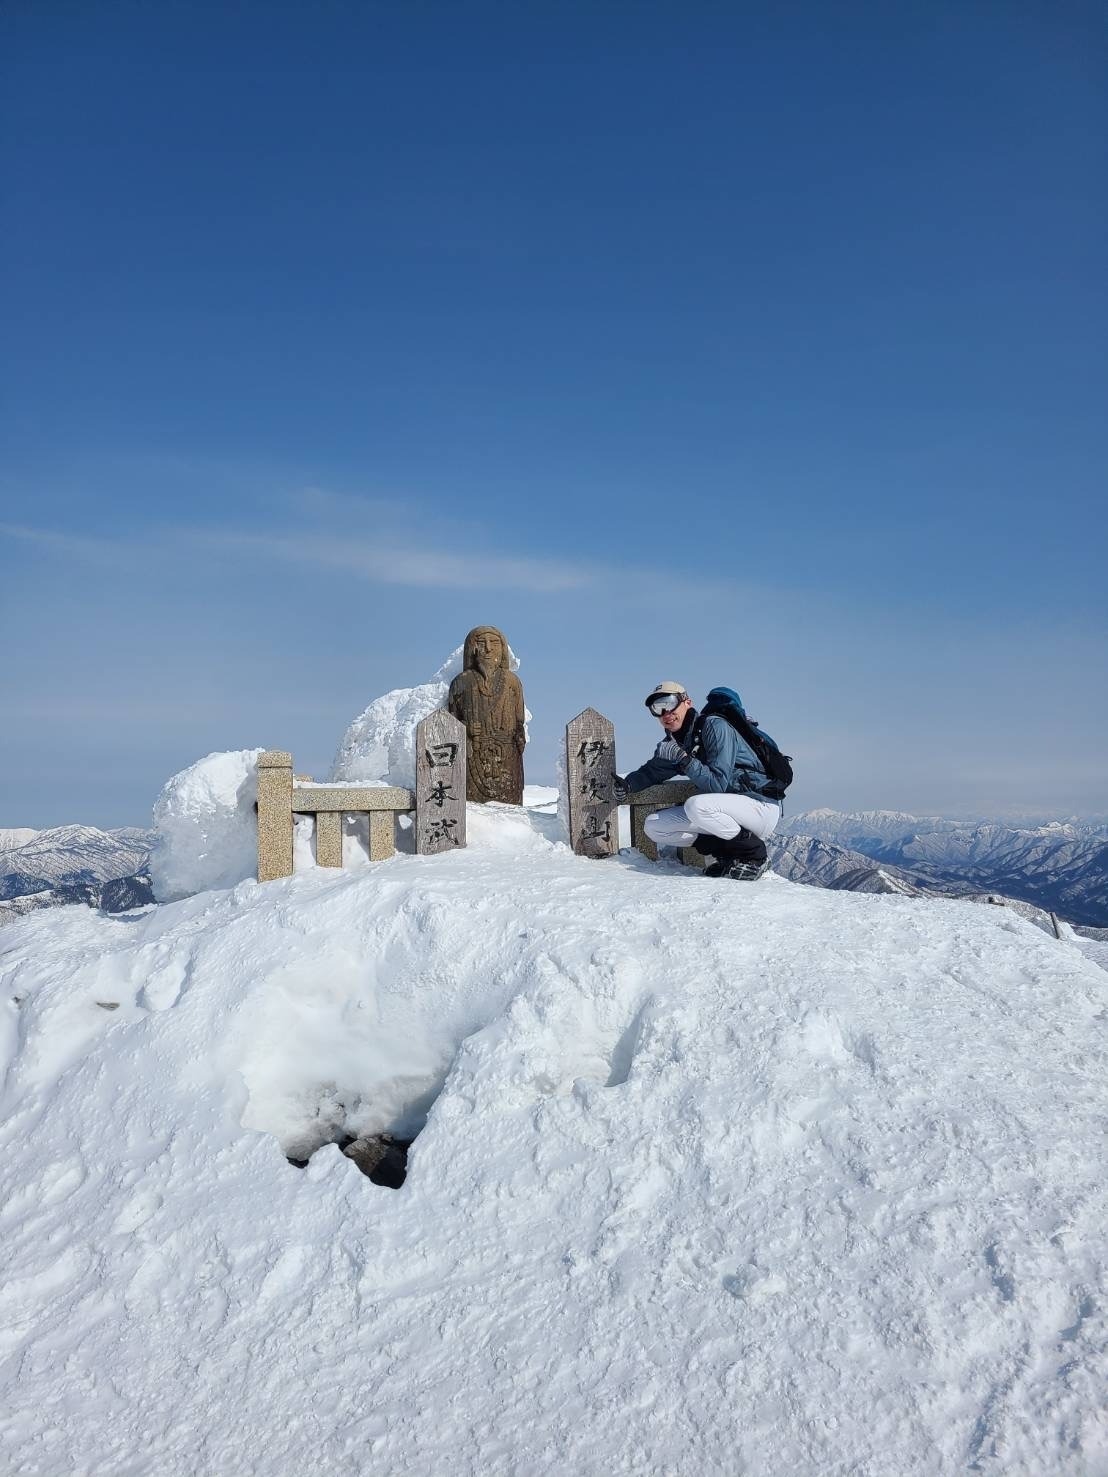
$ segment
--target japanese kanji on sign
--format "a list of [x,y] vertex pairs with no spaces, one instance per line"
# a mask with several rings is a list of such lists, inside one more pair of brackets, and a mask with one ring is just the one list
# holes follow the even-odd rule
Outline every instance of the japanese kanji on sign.
[[618,851],[617,808],[612,797],[612,777],[615,770],[615,741],[613,724],[594,709],[588,708],[571,721],[566,730],[566,769],[568,790],[570,841],[575,854],[595,858],[613,855]]
[[415,816],[416,850],[418,854],[429,855],[466,846],[466,732],[463,724],[444,709],[438,709],[420,722],[416,732],[416,785]]

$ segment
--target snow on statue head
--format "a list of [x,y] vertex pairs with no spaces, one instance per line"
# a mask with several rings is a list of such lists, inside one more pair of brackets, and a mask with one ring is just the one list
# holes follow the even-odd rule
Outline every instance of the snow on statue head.
[[257,874],[257,825],[254,807],[257,796],[256,764],[261,748],[210,754],[168,780],[155,803],[152,820],[155,833],[149,864],[154,893],[159,902],[173,901],[204,891],[230,887]]

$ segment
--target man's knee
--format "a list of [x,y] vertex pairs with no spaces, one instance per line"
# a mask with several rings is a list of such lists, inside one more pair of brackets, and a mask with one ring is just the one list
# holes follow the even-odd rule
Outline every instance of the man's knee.
[[644,818],[643,825],[645,833],[651,840],[658,841],[660,837],[668,834],[668,829],[664,821],[662,821],[658,813],[650,813]]
[[703,829],[702,823],[706,816],[712,813],[713,807],[710,796],[697,794],[689,797],[684,803],[684,811],[693,829],[698,831]]
[[683,839],[689,834],[689,825],[682,807],[677,806],[650,813],[644,819],[644,830],[649,839],[660,845],[684,844]]
[[738,830],[739,823],[723,810],[713,795],[692,795],[685,803],[684,808],[691,831],[717,836],[730,837]]

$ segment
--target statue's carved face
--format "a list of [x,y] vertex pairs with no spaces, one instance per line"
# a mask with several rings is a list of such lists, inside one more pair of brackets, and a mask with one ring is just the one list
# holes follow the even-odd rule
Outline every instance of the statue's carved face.
[[473,645],[473,657],[475,665],[482,675],[486,677],[497,670],[503,661],[503,647],[499,637],[494,631],[483,631],[476,636]]

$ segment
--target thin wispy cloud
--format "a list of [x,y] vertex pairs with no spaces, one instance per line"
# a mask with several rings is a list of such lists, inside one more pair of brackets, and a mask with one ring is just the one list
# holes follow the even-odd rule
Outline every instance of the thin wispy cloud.
[[127,558],[131,548],[128,541],[107,539],[89,535],[77,535],[21,524],[0,522],[0,538],[47,552],[102,564],[109,563],[113,564]]
[[[321,568],[341,569],[375,582],[407,587],[554,594],[618,588],[622,600],[656,602],[662,590],[668,602],[736,595],[741,586],[735,581],[709,580],[681,572],[675,564],[664,571],[613,563],[581,562],[512,555],[472,548],[446,551],[389,537],[359,537],[309,533],[263,534],[205,530],[181,531],[183,535],[199,539],[206,547],[288,560]],[[753,588],[744,580],[741,589]]]
[[[678,548],[664,570],[617,563],[589,562],[511,554],[474,546],[447,549],[405,538],[393,531],[397,523],[411,524],[413,508],[398,501],[367,499],[308,488],[288,504],[326,515],[331,524],[342,520],[335,515],[359,513],[362,529],[339,534],[304,528],[271,533],[193,526],[137,529],[132,536],[108,540],[92,536],[62,534],[32,526],[0,523],[0,534],[66,558],[122,568],[140,565],[147,568],[164,558],[179,568],[187,549],[292,562],[309,568],[347,571],[351,576],[390,586],[424,589],[525,593],[545,595],[605,589],[616,590],[627,604],[654,604],[662,591],[667,602],[736,597],[740,592],[765,602],[784,593],[782,585],[771,586],[751,580],[710,579],[680,569]],[[378,532],[364,531],[367,518],[378,524]],[[432,520],[441,533],[442,520]]]
[[296,490],[285,499],[288,506],[303,514],[329,518],[383,521],[403,518],[410,524],[420,509],[420,504],[407,495],[361,495],[334,491],[315,485],[309,485]]
[[248,552],[298,563],[345,570],[380,583],[413,587],[465,589],[517,589],[551,593],[581,588],[594,582],[590,573],[562,561],[479,552],[442,551],[425,545],[310,534],[263,534],[205,531],[192,535],[207,546],[239,553]]
[[563,561],[480,551],[448,551],[425,545],[364,536],[352,537],[303,532],[265,534],[206,529],[174,529],[117,540],[63,534],[26,525],[0,523],[0,536],[76,561],[117,564],[140,558],[146,561],[165,553],[179,561],[184,543],[205,549],[289,561],[318,568],[341,569],[378,583],[419,588],[514,590],[550,593],[579,589],[595,582],[595,574]]
[[6,705],[5,716],[8,722],[70,723],[163,724],[206,719],[225,719],[236,715],[237,705],[230,699],[215,701],[199,701],[193,696],[182,698],[138,698],[114,693],[92,696],[64,693],[53,695],[36,694],[25,698],[17,696]]

